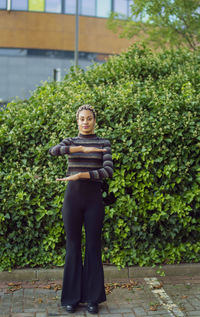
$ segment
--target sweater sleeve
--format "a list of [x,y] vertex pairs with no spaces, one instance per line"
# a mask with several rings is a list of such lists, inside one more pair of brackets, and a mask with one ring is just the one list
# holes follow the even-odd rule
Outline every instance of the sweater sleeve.
[[54,146],[49,149],[49,154],[53,156],[57,156],[61,155],[70,154],[70,153],[69,149],[71,144],[72,144],[72,142],[71,138],[67,138],[65,139],[60,143]]
[[103,152],[103,167],[99,169],[95,170],[89,171],[90,177],[90,179],[99,180],[101,180],[107,178],[111,178],[113,174],[113,165],[111,147],[110,142],[107,140],[106,140],[103,148],[107,150],[106,152]]

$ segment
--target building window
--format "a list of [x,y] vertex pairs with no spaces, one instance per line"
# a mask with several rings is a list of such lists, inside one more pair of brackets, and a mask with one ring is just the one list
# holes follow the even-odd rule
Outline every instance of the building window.
[[44,11],[44,0],[29,0],[29,11]]
[[62,7],[61,0],[45,0],[45,11],[50,12],[61,13]]
[[[79,0],[79,15],[88,16],[108,18],[112,10],[116,12],[125,16],[131,16],[131,5],[133,2],[133,0]],[[76,14],[76,0],[10,0],[11,6],[11,10],[17,10],[45,12],[59,13],[72,14]],[[0,0],[0,9],[7,9],[8,0]]]
[[97,0],[97,16],[100,17],[108,17],[111,11],[111,0]]
[[81,15],[95,16],[96,14],[96,0],[82,0],[81,3]]
[[0,0],[0,9],[6,9],[6,0]]
[[128,14],[128,9],[129,1],[127,0],[114,0],[114,12],[121,14],[123,14],[127,16]]
[[131,7],[133,3],[134,2],[129,0],[128,3],[128,16],[131,16],[132,15],[132,11]]
[[65,7],[65,12],[63,13],[71,14],[75,14],[76,10],[76,0],[65,0],[65,4],[64,9]]
[[10,57],[17,56],[26,56],[27,54],[27,49],[22,49],[6,48],[0,48],[0,56],[6,56]]
[[27,10],[28,8],[28,0],[12,0],[11,5],[11,9],[16,10]]

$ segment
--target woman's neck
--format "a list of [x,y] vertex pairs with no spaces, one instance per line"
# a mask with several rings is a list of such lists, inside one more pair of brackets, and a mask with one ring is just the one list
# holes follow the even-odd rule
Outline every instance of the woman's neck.
[[79,133],[79,137],[84,138],[95,138],[96,136],[96,134],[94,133],[89,134],[85,134]]

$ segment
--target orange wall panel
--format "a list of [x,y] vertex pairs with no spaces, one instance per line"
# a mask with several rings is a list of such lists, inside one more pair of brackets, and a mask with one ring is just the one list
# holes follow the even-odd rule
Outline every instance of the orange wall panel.
[[[29,48],[46,49],[67,50],[72,51],[74,50],[75,34],[75,16],[71,15],[57,14],[49,13],[29,12],[13,11],[9,12],[5,11],[0,11],[0,47],[15,48]],[[107,29],[106,24],[106,19],[100,18],[80,16],[79,23],[79,50],[86,52],[96,52],[110,54],[115,53],[119,53],[127,48],[135,40],[120,39],[117,34],[114,33]]]

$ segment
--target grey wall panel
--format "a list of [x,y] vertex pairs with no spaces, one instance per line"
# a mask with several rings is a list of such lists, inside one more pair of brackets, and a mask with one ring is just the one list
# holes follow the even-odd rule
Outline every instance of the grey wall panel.
[[[61,68],[61,78],[63,78],[73,64],[73,59],[69,58],[69,59],[58,58],[38,57],[22,56],[18,57],[12,56],[0,56],[0,99],[4,101],[9,101],[17,96],[21,98],[26,98],[30,97],[30,91],[35,90],[36,87],[41,84],[41,81],[53,81],[53,68]],[[81,58],[79,62],[81,67],[85,69],[85,68],[93,63],[85,59]]]

